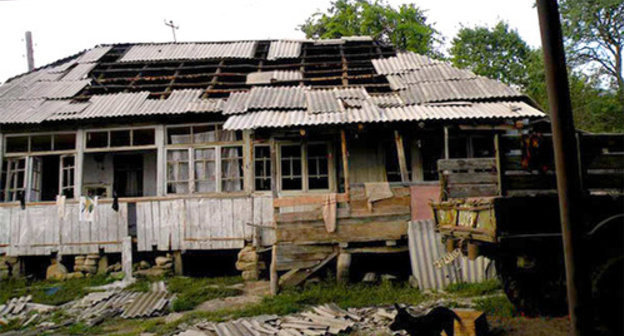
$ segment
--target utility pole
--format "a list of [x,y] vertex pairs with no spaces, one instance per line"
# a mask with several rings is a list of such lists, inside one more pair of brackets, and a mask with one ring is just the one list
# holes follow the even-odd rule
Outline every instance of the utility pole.
[[34,55],[32,39],[32,34],[29,30],[25,32],[26,54],[28,70],[29,72],[33,70],[35,68],[34,59]]
[[174,25],[174,24],[173,20],[167,21],[166,18],[164,22],[166,26],[170,27],[172,31],[173,37],[174,42],[177,42],[176,35],[175,31],[180,28],[179,27],[179,26]]
[[570,335],[576,336],[591,335],[592,313],[590,306],[590,283],[586,260],[583,259],[582,249],[583,239],[582,215],[583,211],[583,194],[574,124],[572,113],[568,80],[559,13],[558,5],[556,0],[537,0],[537,7],[539,19],[544,59],[547,89],[550,107],[552,135],[554,151],[560,217],[562,232],[566,273],[568,308],[570,316],[571,330]]

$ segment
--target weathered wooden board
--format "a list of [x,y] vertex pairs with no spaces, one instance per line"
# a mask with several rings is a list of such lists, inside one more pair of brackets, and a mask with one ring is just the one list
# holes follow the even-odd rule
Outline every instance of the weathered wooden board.
[[0,254],[3,254],[7,252],[10,243],[11,235],[11,208],[3,207],[0,210]]
[[287,242],[303,244],[333,243],[350,242],[359,242],[389,240],[397,240],[406,235],[407,229],[407,222],[410,217],[409,212],[404,215],[395,216],[362,218],[338,219],[336,227],[336,232],[328,233],[322,221],[315,222],[293,223],[286,224],[278,223],[276,234],[276,239],[278,243]]
[[236,249],[242,248],[246,242],[253,240],[254,227],[247,224],[271,226],[273,211],[273,201],[271,197],[240,196],[242,197],[195,198],[168,200],[150,200],[137,202],[137,247],[139,251],[150,251],[155,248],[160,251],[183,250],[203,250]]
[[9,244],[4,250],[10,255],[20,256],[35,255],[48,255],[53,252],[69,255],[76,254],[96,253],[101,249],[110,253],[120,251],[121,239],[127,235],[127,204],[120,204],[118,212],[114,211],[108,202],[97,206],[93,222],[83,222],[78,220],[79,204],[75,203],[67,203],[60,208],[56,204],[44,205],[31,205],[22,210],[20,206],[10,207],[3,207],[0,211],[0,228],[3,232],[0,237],[9,237],[8,242],[0,243],[0,245]]

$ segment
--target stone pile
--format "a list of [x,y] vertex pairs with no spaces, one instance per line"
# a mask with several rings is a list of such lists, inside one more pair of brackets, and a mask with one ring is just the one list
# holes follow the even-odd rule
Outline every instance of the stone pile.
[[173,272],[173,259],[170,253],[163,256],[159,256],[155,258],[153,267],[146,261],[142,261],[134,265],[135,270],[134,274],[140,276],[148,276],[155,277],[171,275]]
[[97,273],[98,269],[98,262],[100,258],[99,255],[90,254],[85,256],[75,256],[74,271],[77,272],[81,272],[85,274],[90,274],[92,275]]
[[260,272],[261,271],[266,269],[266,266],[264,262],[259,260],[259,256],[257,252],[255,247],[251,246],[247,246],[239,251],[237,261],[235,265],[237,270],[242,272],[242,278],[246,281],[254,281],[258,280]]

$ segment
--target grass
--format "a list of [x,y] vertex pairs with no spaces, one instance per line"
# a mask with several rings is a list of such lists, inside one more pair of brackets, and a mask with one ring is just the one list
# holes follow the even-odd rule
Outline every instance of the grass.
[[240,290],[224,287],[238,282],[239,276],[234,279],[229,278],[199,278],[175,277],[167,280],[167,287],[169,292],[177,294],[172,303],[172,309],[177,312],[190,310],[194,308],[199,304],[205,301],[218,298],[222,298],[241,294]]
[[500,282],[496,279],[490,279],[483,282],[477,283],[457,283],[449,285],[445,290],[448,293],[456,295],[462,297],[471,297],[480,296],[497,293],[502,288]]
[[14,279],[5,280],[0,282],[0,305],[13,298],[28,295],[32,295],[32,302],[51,305],[59,305],[83,296],[88,293],[87,287],[103,285],[112,282],[113,280],[102,275],[98,275],[88,278],[72,279],[61,281],[40,280]]
[[512,317],[517,316],[517,311],[511,302],[506,298],[508,297],[502,295],[500,296],[496,296],[474,300],[475,305],[475,309],[480,310],[484,312],[490,316],[503,317]]

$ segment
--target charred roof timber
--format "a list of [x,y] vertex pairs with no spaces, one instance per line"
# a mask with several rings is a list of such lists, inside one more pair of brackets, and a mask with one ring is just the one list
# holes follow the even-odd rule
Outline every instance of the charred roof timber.
[[[271,127],[271,122],[261,117],[281,118],[273,126],[314,125],[327,123],[374,122],[405,120],[463,118],[521,118],[542,116],[541,112],[530,105],[530,100],[514,89],[494,80],[478,76],[469,71],[457,69],[446,63],[413,53],[400,51],[364,36],[325,40],[274,40],[252,41],[123,44],[99,46],[12,79],[0,87],[0,123],[37,123],[52,121],[146,115],[163,115],[193,113],[221,113],[237,120],[228,124],[243,127]],[[441,102],[471,102],[472,106],[457,113],[435,115],[443,110],[426,105]],[[489,105],[480,103],[497,103],[496,113]]]

